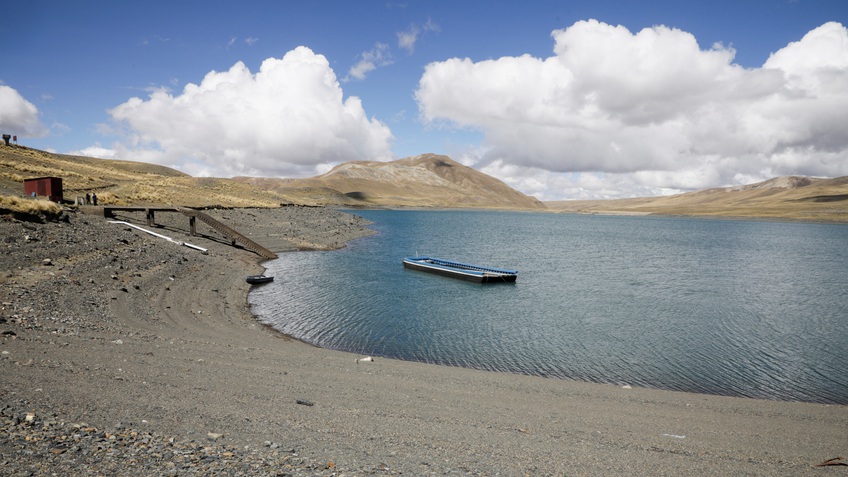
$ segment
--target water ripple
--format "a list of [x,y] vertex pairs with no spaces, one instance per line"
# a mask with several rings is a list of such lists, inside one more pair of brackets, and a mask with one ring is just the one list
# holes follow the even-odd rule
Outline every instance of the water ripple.
[[[655,218],[596,217],[486,212],[361,211],[381,232],[337,252],[297,252],[268,263],[269,272],[279,279],[252,292],[248,298],[260,319],[285,333],[323,347],[438,364],[587,381],[759,398],[848,404],[848,385],[841,378],[848,354],[848,340],[838,338],[848,316],[848,292],[844,286],[844,271],[848,265],[848,226]],[[508,286],[482,286],[403,269],[399,258],[419,252],[520,270],[518,282]],[[473,234],[478,230],[498,230],[497,234]]]

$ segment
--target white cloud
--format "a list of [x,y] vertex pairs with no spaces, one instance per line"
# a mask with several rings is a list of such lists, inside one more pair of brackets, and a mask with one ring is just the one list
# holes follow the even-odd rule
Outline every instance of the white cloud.
[[53,122],[50,126],[51,135],[58,135],[60,136],[71,132],[72,128],[64,123],[58,122]]
[[[353,79],[358,80],[364,80],[369,73],[379,68],[393,64],[395,60],[390,45],[378,41],[372,49],[364,51],[358,56],[358,60],[350,69],[342,81],[347,82]],[[398,47],[405,50],[412,55],[420,34],[431,31],[438,31],[439,27],[429,18],[423,26],[411,25],[408,30],[397,33],[398,41]]]
[[415,47],[420,35],[424,32],[439,31],[440,27],[429,18],[422,26],[420,26],[413,24],[405,31],[397,32],[398,42],[398,47],[405,50],[410,54],[414,52]]
[[116,159],[116,151],[113,149],[101,147],[100,143],[96,143],[96,144],[80,150],[72,151],[66,153],[70,155],[75,155],[91,157],[103,159]]
[[145,46],[149,45],[154,42],[162,43],[166,43],[170,41],[170,38],[160,36],[155,34],[144,38],[141,40],[141,44]]
[[392,158],[390,150],[391,132],[383,123],[367,117],[358,97],[343,98],[343,92],[326,58],[305,47],[297,47],[281,59],[271,58],[265,60],[255,75],[240,61],[224,72],[210,71],[199,84],[188,84],[178,96],[164,89],[152,92],[146,100],[135,97],[109,111],[113,119],[126,129],[126,139],[115,146],[116,157],[173,166],[191,174],[220,176],[253,175],[294,177],[314,174],[328,165],[351,160],[388,160]]
[[414,51],[414,47],[418,37],[420,31],[417,27],[413,25],[409,30],[397,33],[399,47],[406,50],[410,53]]
[[349,70],[348,74],[344,79],[345,82],[352,78],[359,80],[365,79],[366,75],[378,67],[389,65],[393,62],[392,56],[388,44],[377,42],[373,48],[364,52],[359,55],[359,61]]
[[[478,167],[496,172],[500,178],[530,194],[529,187],[547,199],[586,196],[630,196],[652,191],[669,192],[719,186],[789,174],[828,176],[848,175],[848,53],[848,29],[837,23],[827,23],[773,54],[762,68],[746,69],[733,63],[735,51],[719,44],[702,51],[693,35],[680,30],[659,26],[632,33],[622,26],[612,26],[592,20],[579,22],[566,29],[553,31],[554,56],[542,59],[527,55],[476,62],[455,58],[427,65],[416,92],[422,118],[428,122],[451,122],[458,126],[478,129],[485,134],[485,152],[479,156]],[[611,191],[595,179],[620,187]]]
[[35,106],[18,93],[18,91],[8,86],[0,84],[0,131],[6,134],[24,137],[42,137],[47,135],[48,129],[41,123],[38,110]]
[[[246,38],[242,40],[246,45],[251,46],[257,43],[259,39],[251,36]],[[231,36],[226,45],[226,49],[228,50],[234,46],[239,39],[239,38],[235,36]]]

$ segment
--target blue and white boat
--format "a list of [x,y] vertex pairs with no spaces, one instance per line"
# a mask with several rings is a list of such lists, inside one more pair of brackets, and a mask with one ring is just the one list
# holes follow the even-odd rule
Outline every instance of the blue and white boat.
[[514,270],[495,268],[469,264],[448,260],[424,256],[419,257],[407,257],[403,259],[403,265],[407,268],[423,271],[474,282],[487,283],[513,282],[517,279],[518,271]]

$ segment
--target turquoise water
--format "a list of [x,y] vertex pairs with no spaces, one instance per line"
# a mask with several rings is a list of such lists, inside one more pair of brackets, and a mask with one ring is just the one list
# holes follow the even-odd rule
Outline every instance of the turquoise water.
[[[848,404],[848,338],[848,225],[647,217],[586,216],[561,214],[465,211],[380,211],[354,211],[373,222],[378,235],[354,241],[341,251],[289,253],[265,264],[276,281],[251,292],[248,299],[260,320],[289,335],[319,346],[362,354],[547,377],[714,394],[785,400]],[[418,254],[520,270],[515,284],[480,285],[403,268],[400,258]]]

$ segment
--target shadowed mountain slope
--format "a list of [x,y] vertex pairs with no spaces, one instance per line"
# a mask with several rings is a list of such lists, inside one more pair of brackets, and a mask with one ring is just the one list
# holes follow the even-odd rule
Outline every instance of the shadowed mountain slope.
[[168,167],[137,162],[57,154],[18,146],[0,146],[0,194],[19,196],[23,194],[23,179],[48,176],[62,177],[65,200],[90,193],[97,193],[101,203],[122,205],[175,204],[194,207],[215,206],[240,207],[273,207],[285,204],[346,206],[470,207],[483,208],[544,209],[544,205],[534,198],[521,194],[500,181],[456,162],[445,156],[425,155],[389,162],[353,162],[342,164],[323,175],[308,179],[244,178],[225,179],[193,177]]
[[474,208],[527,209],[545,210],[545,206],[538,200],[514,190],[501,181],[471,168],[458,163],[443,155],[426,154],[388,162],[362,161],[342,163],[323,175],[307,179],[280,179],[234,178],[277,193],[291,196],[299,195],[327,205],[428,207],[443,208],[457,207]]
[[0,195],[23,196],[23,179],[47,176],[62,177],[66,200],[94,191],[104,204],[130,205],[171,204],[195,207],[214,206],[237,207],[274,207],[285,204],[375,207],[488,208],[558,211],[576,213],[614,214],[651,214],[765,218],[848,222],[848,176],[828,179],[793,176],[781,177],[750,185],[704,190],[671,196],[614,200],[541,202],[512,189],[501,181],[440,155],[426,154],[389,162],[351,162],[338,165],[326,174],[308,179],[242,178],[196,178],[167,167],[146,163],[56,154],[19,146],[5,146],[0,143]]

